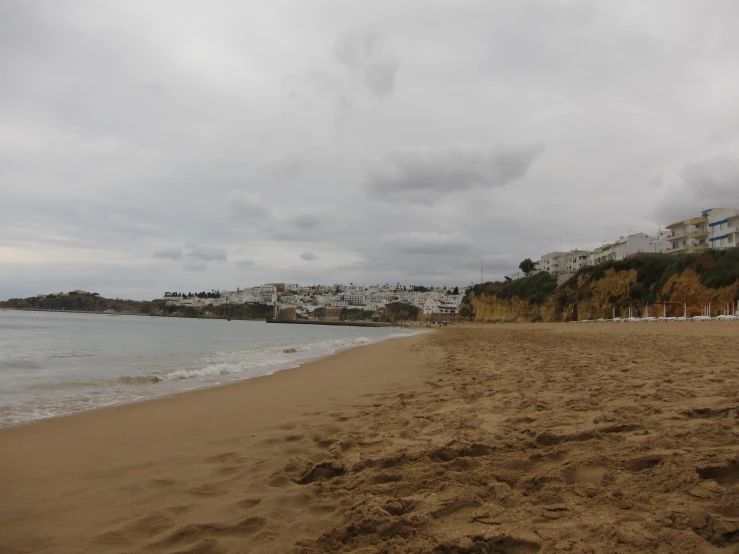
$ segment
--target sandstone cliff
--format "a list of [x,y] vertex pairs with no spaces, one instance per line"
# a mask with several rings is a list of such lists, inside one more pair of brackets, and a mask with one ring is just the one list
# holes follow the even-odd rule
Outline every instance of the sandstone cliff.
[[603,318],[654,315],[682,316],[686,312],[689,317],[703,314],[710,304],[711,315],[721,315],[727,310],[733,311],[739,298],[739,250],[733,249],[728,251],[674,256],[643,254],[618,262],[613,262],[584,269],[559,287],[549,274],[540,274],[510,283],[490,283],[475,286],[467,291],[460,313],[460,319],[476,321],[542,321],[553,322]]

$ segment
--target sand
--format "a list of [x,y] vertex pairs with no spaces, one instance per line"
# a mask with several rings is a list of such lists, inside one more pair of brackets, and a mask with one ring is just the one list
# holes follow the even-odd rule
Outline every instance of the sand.
[[699,552],[737,552],[739,545],[739,346],[739,326],[732,323],[573,325],[553,324],[451,327],[432,334],[363,347],[272,376],[157,400],[0,430],[0,552],[188,553],[368,553]]

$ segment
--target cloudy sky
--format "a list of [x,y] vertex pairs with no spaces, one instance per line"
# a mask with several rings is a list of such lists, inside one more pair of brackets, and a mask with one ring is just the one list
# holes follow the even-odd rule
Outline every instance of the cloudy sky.
[[632,232],[650,232],[707,207],[739,206],[739,3],[734,0],[600,0],[273,0],[269,1],[1,0],[0,17],[0,299],[79,288],[127,298],[152,298],[167,290],[229,289],[267,281],[462,284],[478,279],[481,259],[490,280],[515,269],[521,259],[560,249],[589,246]]

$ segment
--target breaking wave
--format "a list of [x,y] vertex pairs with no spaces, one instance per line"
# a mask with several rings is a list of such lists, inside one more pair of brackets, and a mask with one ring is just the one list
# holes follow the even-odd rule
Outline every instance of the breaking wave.
[[329,355],[341,350],[375,342],[382,339],[373,340],[366,337],[358,337],[353,339],[343,340],[331,340],[308,344],[284,345],[273,347],[213,354],[212,361],[216,362],[201,368],[191,368],[172,371],[161,376],[161,380],[170,381],[195,378],[221,377],[249,373],[243,377],[251,377],[268,375],[278,370],[296,367],[304,361]]
[[117,382],[121,384],[128,384],[132,385],[147,384],[161,382],[162,379],[155,375],[144,375],[142,376],[126,376],[118,378]]

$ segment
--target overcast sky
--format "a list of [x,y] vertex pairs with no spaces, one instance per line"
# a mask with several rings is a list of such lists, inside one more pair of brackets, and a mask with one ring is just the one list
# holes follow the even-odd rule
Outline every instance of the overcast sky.
[[581,0],[272,0],[268,1],[0,0],[0,299],[79,288],[127,298],[152,298],[166,291],[227,290],[269,281],[462,285],[478,279],[481,259],[488,279],[501,278],[526,257],[536,258],[548,251],[593,246],[631,232],[650,232],[708,207],[739,207],[739,3],[734,0]]

